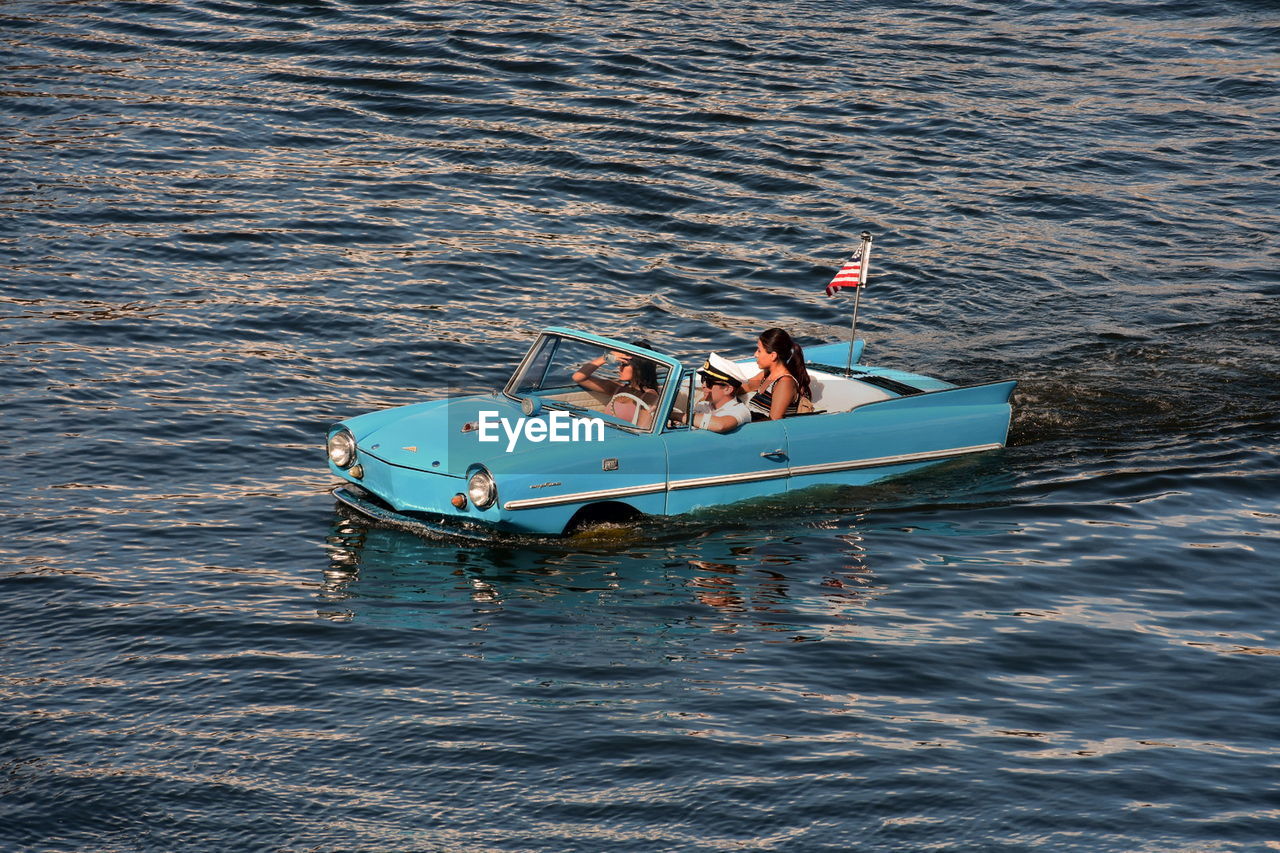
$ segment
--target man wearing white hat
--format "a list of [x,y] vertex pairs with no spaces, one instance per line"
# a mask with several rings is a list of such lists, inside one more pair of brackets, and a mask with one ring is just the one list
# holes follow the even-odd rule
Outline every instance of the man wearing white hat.
[[723,433],[732,431],[751,420],[750,409],[736,398],[744,391],[742,385],[746,378],[745,369],[713,352],[698,372],[703,386],[703,396],[693,408],[692,427]]

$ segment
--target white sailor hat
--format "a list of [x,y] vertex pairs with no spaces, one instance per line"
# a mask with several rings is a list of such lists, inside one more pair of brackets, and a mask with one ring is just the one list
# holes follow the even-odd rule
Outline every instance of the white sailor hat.
[[746,368],[712,352],[698,373],[702,378],[726,382],[733,386],[735,394],[741,393],[743,384],[750,378]]

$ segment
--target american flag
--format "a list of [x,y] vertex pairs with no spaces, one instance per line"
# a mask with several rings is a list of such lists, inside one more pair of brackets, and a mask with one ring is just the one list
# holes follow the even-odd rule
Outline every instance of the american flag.
[[845,287],[856,288],[864,285],[862,265],[862,254],[861,249],[842,267],[826,288],[826,294],[830,297]]

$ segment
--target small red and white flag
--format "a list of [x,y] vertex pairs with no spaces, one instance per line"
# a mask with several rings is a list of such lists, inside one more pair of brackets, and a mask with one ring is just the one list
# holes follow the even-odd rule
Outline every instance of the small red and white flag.
[[843,288],[856,288],[864,286],[865,280],[865,273],[863,263],[863,253],[861,248],[839,271],[826,288],[826,294],[830,297]]

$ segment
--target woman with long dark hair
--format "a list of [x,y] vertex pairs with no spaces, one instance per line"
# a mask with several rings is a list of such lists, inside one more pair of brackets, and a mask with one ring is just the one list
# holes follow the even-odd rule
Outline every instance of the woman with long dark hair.
[[[609,414],[642,427],[648,427],[652,423],[653,409],[658,400],[659,387],[656,364],[648,359],[621,352],[612,352],[600,356],[582,365],[571,377],[580,386],[588,390],[605,394],[610,396],[604,410]],[[611,359],[617,364],[618,380],[610,379],[593,375],[596,370],[604,366]],[[648,341],[643,338],[630,342],[635,346],[652,349]]]
[[805,367],[803,350],[784,329],[770,328],[759,336],[755,357],[761,372],[746,383],[745,390],[755,392],[747,403],[754,420],[776,420],[799,412],[802,402],[811,400],[810,378]]

